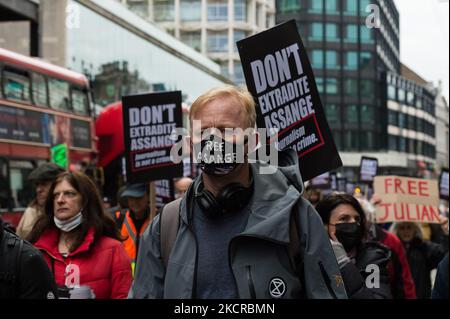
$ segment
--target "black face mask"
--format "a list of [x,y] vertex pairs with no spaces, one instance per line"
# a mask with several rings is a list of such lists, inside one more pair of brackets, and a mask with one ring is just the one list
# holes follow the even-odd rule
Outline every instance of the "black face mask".
[[349,252],[361,242],[362,238],[362,230],[360,224],[356,222],[351,223],[345,223],[335,224],[336,231],[335,234],[338,240],[344,247],[347,253]]
[[236,150],[239,146],[233,143],[228,142],[219,137],[210,136],[212,137],[202,141],[198,144],[194,144],[194,153],[196,156],[196,160],[200,165],[200,169],[209,175],[216,176],[222,176],[227,175],[236,169],[236,167],[240,165],[236,159]]

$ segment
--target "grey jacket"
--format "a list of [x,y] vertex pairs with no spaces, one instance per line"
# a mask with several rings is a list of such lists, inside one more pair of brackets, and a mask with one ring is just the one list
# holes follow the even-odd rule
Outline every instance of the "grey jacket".
[[[259,174],[259,168],[267,164],[260,162],[251,165],[255,187],[250,204],[250,214],[244,231],[232,239],[229,245],[229,262],[237,285],[239,298],[320,298],[324,299],[335,298],[347,298],[342,279],[335,256],[319,215],[309,203],[301,197],[302,183],[295,152],[288,151],[279,159],[280,165],[274,174],[266,175]],[[180,211],[180,226],[166,269],[161,260],[159,215],[154,218],[151,225],[143,235],[138,256],[134,281],[129,294],[129,298],[195,298],[197,246],[195,235],[190,227],[190,203],[193,199],[192,186],[181,202]],[[296,220],[299,248],[295,259],[290,253],[290,227],[291,215]],[[278,289],[274,289],[280,282],[284,284]]]

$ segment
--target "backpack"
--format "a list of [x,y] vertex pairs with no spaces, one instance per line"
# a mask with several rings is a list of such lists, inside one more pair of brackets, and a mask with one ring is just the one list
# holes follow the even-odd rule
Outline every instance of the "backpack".
[[5,298],[18,298],[18,289],[17,284],[20,273],[20,267],[24,241],[4,226],[0,224],[1,229],[0,232],[0,299]]

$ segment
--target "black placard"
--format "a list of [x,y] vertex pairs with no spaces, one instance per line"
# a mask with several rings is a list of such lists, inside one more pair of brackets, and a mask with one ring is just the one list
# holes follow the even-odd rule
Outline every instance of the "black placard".
[[449,198],[449,170],[447,169],[443,169],[439,177],[439,193],[440,199],[447,200],[448,202]]
[[[273,141],[274,134],[278,135],[278,149],[292,147],[298,152],[300,169],[303,179],[307,180],[343,165],[338,153],[327,122],[324,113],[311,66],[296,26],[294,19],[248,38],[237,42],[239,52],[247,86],[254,98],[257,105],[257,125],[262,128],[266,128],[268,141]],[[270,128],[279,128],[279,133],[271,133]]]
[[175,92],[152,93],[139,95],[125,96],[122,98],[123,108],[124,132],[126,159],[126,166],[127,180],[130,182],[145,182],[176,177],[181,177],[183,173],[183,166],[182,162],[175,164],[170,157],[170,151],[172,147],[177,141],[173,140],[171,133],[173,129],[182,127],[181,91],[173,91]]
[[376,158],[363,156],[361,158],[359,172],[359,179],[360,183],[372,184],[374,178],[377,174],[378,163],[378,159]]
[[165,179],[163,180],[159,180],[154,182],[155,186],[155,205],[157,209],[161,208],[162,207],[166,204],[174,200],[175,199],[175,195],[173,179]]

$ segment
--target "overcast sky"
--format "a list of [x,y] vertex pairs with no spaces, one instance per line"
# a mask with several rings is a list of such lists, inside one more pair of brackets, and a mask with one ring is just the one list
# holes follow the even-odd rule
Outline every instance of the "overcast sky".
[[449,102],[449,0],[394,0],[400,15],[400,53],[402,62],[428,81],[432,81],[437,85],[438,81],[442,79],[443,85],[443,94]]

